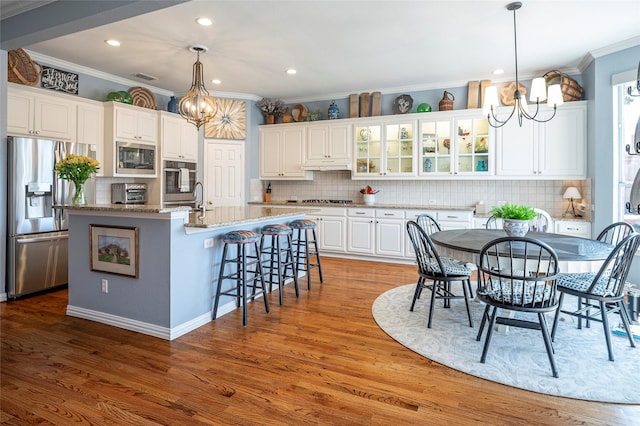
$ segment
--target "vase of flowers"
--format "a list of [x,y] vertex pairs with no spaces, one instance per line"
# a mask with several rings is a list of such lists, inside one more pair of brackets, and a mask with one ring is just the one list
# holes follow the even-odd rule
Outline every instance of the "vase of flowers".
[[74,182],[74,192],[72,198],[72,204],[78,205],[87,203],[84,187],[85,182],[94,174],[98,171],[100,163],[96,160],[89,157],[72,154],[68,154],[62,161],[56,163],[53,170],[57,173],[59,178]]
[[265,117],[266,124],[275,124],[275,121],[278,116],[282,115],[283,111],[284,105],[283,101],[279,99],[263,98],[255,104],[261,110]]

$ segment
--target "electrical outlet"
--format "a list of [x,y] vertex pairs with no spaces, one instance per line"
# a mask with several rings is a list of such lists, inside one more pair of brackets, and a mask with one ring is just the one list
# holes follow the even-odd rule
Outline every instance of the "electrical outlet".
[[108,293],[108,280],[106,279],[102,279],[101,284],[101,288],[103,293]]
[[437,200],[429,200],[428,203],[430,205],[435,205],[437,204]]
[[210,248],[214,246],[214,242],[213,238],[209,238],[204,240],[204,248]]

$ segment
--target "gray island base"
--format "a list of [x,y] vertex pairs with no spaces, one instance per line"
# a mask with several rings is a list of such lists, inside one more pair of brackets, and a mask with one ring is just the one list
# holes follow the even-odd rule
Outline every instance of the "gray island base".
[[[102,205],[68,206],[56,206],[65,210],[69,216],[69,281],[67,315],[95,321],[169,340],[179,337],[211,321],[212,305],[223,248],[222,236],[231,230],[245,229],[258,232],[263,225],[274,223],[287,223],[303,217],[315,209],[304,209],[250,206],[246,207],[218,207],[207,211],[203,218],[198,210],[193,212],[184,207],[164,208],[160,206]],[[138,277],[114,274],[100,270],[91,270],[90,232],[91,226],[138,228]],[[236,309],[234,298],[222,298],[217,317]],[[130,248],[130,256],[135,256],[134,248]]]

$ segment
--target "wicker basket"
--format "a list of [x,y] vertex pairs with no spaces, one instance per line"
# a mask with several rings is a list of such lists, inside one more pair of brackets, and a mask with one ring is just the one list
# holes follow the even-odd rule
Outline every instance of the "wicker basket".
[[556,70],[552,70],[544,74],[543,77],[547,84],[560,84],[563,98],[565,102],[581,100],[583,93],[583,89],[576,81],[566,74]]
[[8,51],[8,81],[11,82],[30,86],[34,86],[38,84],[42,71],[41,65],[31,59],[27,53],[22,48]]
[[454,102],[454,95],[446,91],[444,91],[443,99],[439,102],[439,110],[442,111],[449,110],[453,110]]

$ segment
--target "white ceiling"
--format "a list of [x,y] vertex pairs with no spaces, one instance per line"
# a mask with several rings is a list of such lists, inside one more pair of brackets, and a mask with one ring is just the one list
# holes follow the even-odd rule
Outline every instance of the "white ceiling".
[[[513,46],[513,13],[505,9],[508,1],[482,0],[370,1],[366,0],[256,1],[194,0],[135,17],[23,47],[31,51],[181,94],[189,88],[195,55],[187,49],[194,44],[205,44],[210,50],[202,56],[207,88],[215,93],[238,93],[281,98],[293,102],[332,98],[365,91],[389,93],[466,85],[469,80],[512,81],[515,73]],[[640,44],[640,0],[526,0],[517,14],[519,74],[521,79],[539,76],[552,69],[578,74],[594,57]],[[194,22],[201,15],[215,20],[211,27],[201,27]],[[134,77],[137,72],[155,76],[157,80],[149,82]],[[113,49],[103,42],[114,37],[123,44]],[[497,68],[504,68],[505,75],[497,78],[490,73]],[[291,77],[284,73],[291,66],[299,73]],[[221,78],[222,84],[214,87],[211,78]]]

